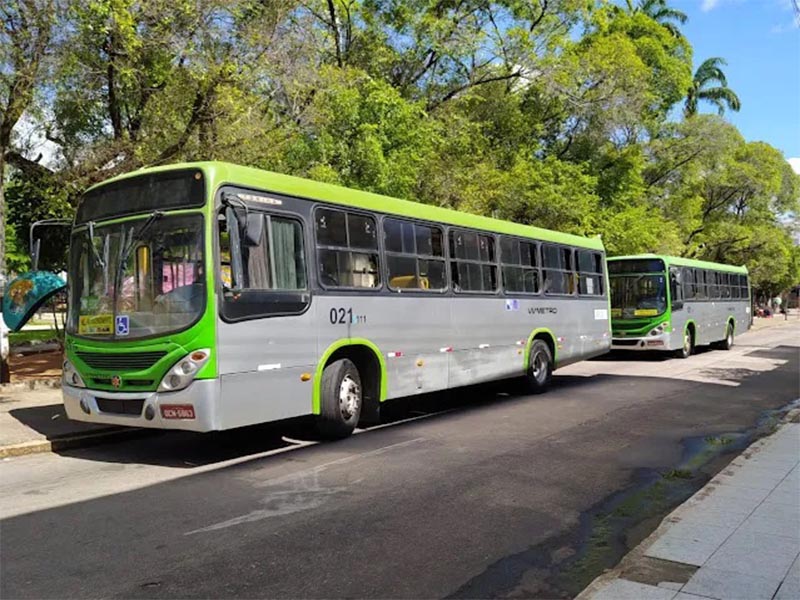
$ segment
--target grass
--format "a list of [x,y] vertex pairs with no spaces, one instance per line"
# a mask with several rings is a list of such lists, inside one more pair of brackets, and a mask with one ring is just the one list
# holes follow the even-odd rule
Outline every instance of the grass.
[[34,341],[45,342],[54,341],[58,341],[59,337],[54,330],[42,330],[24,331],[9,333],[9,343],[11,347],[15,346],[30,343]]
[[685,469],[679,469],[673,468],[662,476],[666,479],[692,479],[693,475],[692,471]]
[[723,436],[724,437],[706,437],[705,440],[708,444],[713,445],[727,445],[735,441],[731,438]]

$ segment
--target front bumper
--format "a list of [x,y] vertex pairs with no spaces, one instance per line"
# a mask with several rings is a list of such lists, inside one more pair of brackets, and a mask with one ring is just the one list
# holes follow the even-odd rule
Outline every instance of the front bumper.
[[[174,392],[133,392],[121,393],[80,388],[62,384],[62,394],[66,412],[69,419],[86,422],[110,424],[124,426],[184,430],[203,432],[218,429],[216,409],[219,393],[219,379],[195,380],[185,389]],[[191,405],[194,410],[194,418],[164,418],[161,409],[161,405]],[[123,414],[122,409],[122,401],[127,401],[127,407],[138,401],[142,401],[141,411],[134,414]],[[114,401],[120,401],[118,410],[115,407]],[[81,406],[81,402],[89,410],[88,414]],[[153,417],[148,419],[145,414],[149,414]],[[107,409],[101,411],[101,405]]]
[[638,337],[612,337],[612,341],[611,350],[670,350],[670,343],[671,333],[663,333],[658,335],[649,335]]

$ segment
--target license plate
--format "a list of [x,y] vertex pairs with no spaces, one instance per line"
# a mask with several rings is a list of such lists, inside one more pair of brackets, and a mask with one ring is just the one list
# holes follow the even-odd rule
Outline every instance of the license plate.
[[165,419],[195,419],[194,407],[191,405],[161,405],[160,409],[162,417]]

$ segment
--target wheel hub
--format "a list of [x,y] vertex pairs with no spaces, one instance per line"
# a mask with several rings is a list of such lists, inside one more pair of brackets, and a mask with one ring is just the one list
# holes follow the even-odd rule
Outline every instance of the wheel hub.
[[535,353],[533,361],[533,376],[537,381],[541,379],[544,373],[545,369],[545,362],[542,357],[541,353]]
[[350,375],[346,375],[343,379],[340,385],[339,396],[339,405],[342,416],[346,419],[352,418],[358,411],[360,405],[361,395],[360,387]]

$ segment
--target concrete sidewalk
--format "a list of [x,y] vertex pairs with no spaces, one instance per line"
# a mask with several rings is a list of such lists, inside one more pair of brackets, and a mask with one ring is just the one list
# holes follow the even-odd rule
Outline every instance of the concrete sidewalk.
[[49,385],[28,386],[20,384],[11,384],[6,386],[0,386],[0,458],[86,446],[130,435],[141,434],[142,430],[69,421],[64,411],[60,388]]
[[658,529],[621,561],[615,569],[598,578],[577,597],[582,600],[622,600],[626,599],[681,600],[715,599],[720,600],[796,600],[800,598],[800,408],[789,413],[787,421],[773,434],[754,443],[702,489],[665,518]]

